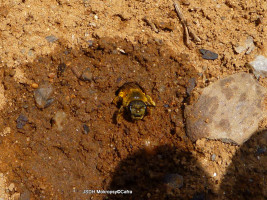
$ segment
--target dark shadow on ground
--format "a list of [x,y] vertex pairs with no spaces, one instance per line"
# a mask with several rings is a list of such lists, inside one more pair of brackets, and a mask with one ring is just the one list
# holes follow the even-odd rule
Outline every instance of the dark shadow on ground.
[[[236,154],[233,158],[220,187],[220,191],[216,194],[212,191],[213,187],[208,177],[198,162],[194,158],[191,153],[167,145],[159,147],[153,151],[141,150],[121,162],[113,175],[111,184],[107,190],[132,190],[132,194],[114,195],[109,195],[107,199],[115,200],[122,199],[162,199],[181,199],[200,200],[215,199],[224,200],[228,199],[247,200],[255,199],[260,200],[267,199],[267,155],[266,151],[267,147],[267,130],[254,134],[246,143],[242,145]],[[182,175],[183,183],[181,183],[181,177]]]
[[116,172],[113,175],[112,181],[108,190],[131,190],[133,194],[114,195],[110,195],[108,199],[161,199],[195,199],[193,200],[202,199],[209,199],[211,192],[208,187],[208,178],[202,168],[192,156],[190,152],[186,152],[166,145],[165,146],[161,146],[154,150],[149,151],[145,150],[141,150],[121,162],[117,168]]
[[266,130],[256,133],[245,143],[241,147],[234,157],[231,164],[228,169],[225,176],[220,188],[221,195],[221,199],[225,199],[248,200],[255,199],[260,200],[267,199],[267,154],[266,150],[267,146],[267,130]]

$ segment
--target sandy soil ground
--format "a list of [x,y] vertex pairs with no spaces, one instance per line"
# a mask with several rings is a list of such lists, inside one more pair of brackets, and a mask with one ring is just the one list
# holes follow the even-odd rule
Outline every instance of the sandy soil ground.
[[[267,2],[260,0],[247,1],[213,0],[196,1],[190,0],[179,1],[188,24],[195,32],[202,42],[190,41],[189,47],[185,45],[184,30],[171,0],[111,0],[107,1],[93,0],[50,0],[46,1],[20,0],[2,0],[0,4],[0,54],[1,68],[0,105],[1,111],[0,136],[0,198],[7,199],[158,199],[267,199],[266,170],[267,166],[266,147],[267,143],[266,122],[261,123],[259,130],[251,139],[241,146],[202,139],[193,144],[186,136],[183,112],[185,105],[194,103],[204,87],[221,78],[240,71],[252,73],[246,65],[258,55],[267,56]],[[118,89],[126,82],[134,81],[142,86],[157,104],[150,115],[135,123],[125,119],[119,125],[113,121],[118,109],[112,102]],[[53,91],[45,108],[37,107],[34,97],[34,90],[41,88],[51,87]],[[248,54],[235,52],[235,47],[242,44],[250,35],[256,48]],[[133,194],[118,195],[98,194],[88,194],[92,190],[117,190],[119,189],[132,190]],[[178,174],[183,176],[182,188],[176,183],[166,184],[163,180],[170,174]],[[208,49],[219,55],[217,60],[206,60],[202,58],[199,49]],[[196,82],[196,88],[188,94],[188,82],[193,78]],[[267,87],[266,79],[259,79],[262,86]]]

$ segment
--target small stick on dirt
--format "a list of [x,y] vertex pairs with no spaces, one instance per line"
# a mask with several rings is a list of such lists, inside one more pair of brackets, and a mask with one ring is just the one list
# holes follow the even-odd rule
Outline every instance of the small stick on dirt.
[[155,24],[150,21],[145,17],[143,19],[152,29],[154,31],[157,33],[160,31],[156,28]]
[[173,1],[173,3],[178,16],[182,24],[185,31],[185,42],[188,47],[189,45],[189,33],[192,36],[195,41],[200,42],[201,40],[191,28],[187,23],[187,22],[184,17],[182,13],[181,9],[178,3],[174,0]]

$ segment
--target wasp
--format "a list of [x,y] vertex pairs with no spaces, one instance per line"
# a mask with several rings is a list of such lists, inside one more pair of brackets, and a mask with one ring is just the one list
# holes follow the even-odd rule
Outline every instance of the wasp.
[[113,102],[115,105],[120,106],[119,110],[117,114],[116,119],[117,123],[120,122],[121,117],[125,114],[129,116],[131,116],[130,117],[132,121],[139,120],[143,119],[147,114],[150,110],[150,107],[155,107],[155,103],[150,96],[145,94],[144,90],[138,84],[134,82],[127,82],[129,83],[125,83],[122,87],[119,88],[117,95],[118,94],[114,99]]

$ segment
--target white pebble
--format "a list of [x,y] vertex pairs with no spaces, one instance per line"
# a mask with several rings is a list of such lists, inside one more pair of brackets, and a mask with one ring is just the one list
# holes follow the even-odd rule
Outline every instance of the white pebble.
[[256,78],[259,78],[261,76],[263,78],[265,78],[267,75],[267,58],[261,55],[260,55],[256,57],[256,59],[250,62],[249,65],[253,70],[254,76],[255,74]]

